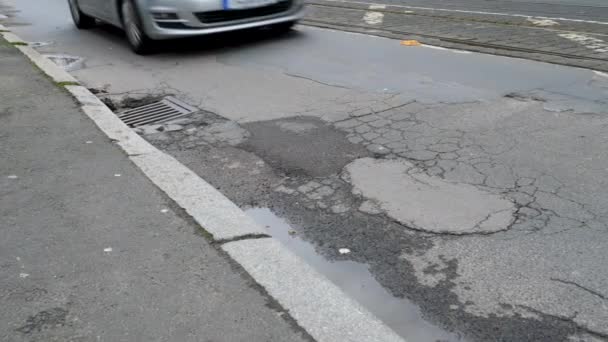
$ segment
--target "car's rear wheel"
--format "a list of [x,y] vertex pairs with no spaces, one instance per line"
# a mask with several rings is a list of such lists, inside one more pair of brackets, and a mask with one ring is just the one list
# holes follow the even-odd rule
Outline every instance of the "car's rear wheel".
[[78,4],[78,0],[68,0],[70,10],[75,26],[79,29],[86,29],[95,26],[95,19],[92,17],[87,15],[81,11]]
[[143,29],[142,23],[136,7],[132,0],[124,0],[122,4],[122,12],[123,26],[129,43],[133,51],[138,54],[144,54],[149,53],[152,49],[153,41],[148,37]]

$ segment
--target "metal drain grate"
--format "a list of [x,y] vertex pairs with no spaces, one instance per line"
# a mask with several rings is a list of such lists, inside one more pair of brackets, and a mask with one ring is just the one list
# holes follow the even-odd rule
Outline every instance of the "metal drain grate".
[[163,100],[129,110],[118,115],[121,120],[126,124],[133,127],[155,123],[160,123],[174,119],[198,111],[198,109],[187,104],[173,97],[166,97]]

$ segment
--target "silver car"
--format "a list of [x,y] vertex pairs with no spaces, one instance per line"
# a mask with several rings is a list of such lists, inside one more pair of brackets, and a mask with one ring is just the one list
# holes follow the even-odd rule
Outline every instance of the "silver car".
[[155,40],[195,36],[265,26],[273,26],[280,30],[289,30],[303,15],[303,0],[68,0],[70,9],[75,25],[80,29],[92,27],[97,19],[124,29],[129,42],[133,50],[137,53],[144,53],[148,51]]

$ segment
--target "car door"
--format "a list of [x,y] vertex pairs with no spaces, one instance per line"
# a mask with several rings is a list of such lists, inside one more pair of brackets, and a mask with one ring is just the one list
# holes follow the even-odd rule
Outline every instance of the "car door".
[[95,3],[96,10],[98,11],[99,19],[111,23],[115,23],[112,14],[112,8],[115,4],[115,0],[87,0]]
[[81,9],[86,13],[106,22],[117,25],[119,25],[118,14],[115,8],[116,0],[78,0]]
[[119,26],[121,26],[121,22],[120,15],[118,7],[118,2],[114,0],[98,0],[101,2],[105,3],[104,8],[104,14],[107,18],[107,22],[114,25]]

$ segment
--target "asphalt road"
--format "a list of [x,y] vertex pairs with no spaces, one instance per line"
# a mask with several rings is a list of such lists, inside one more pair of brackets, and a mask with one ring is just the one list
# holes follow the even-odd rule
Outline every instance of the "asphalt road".
[[[170,153],[244,208],[253,208],[256,217],[289,244],[298,241],[311,247],[295,250],[318,267],[404,336],[412,340],[533,341],[605,341],[608,335],[607,218],[607,176],[608,78],[603,73],[530,61],[419,46],[403,46],[391,39],[304,27],[282,37],[251,33],[165,44],[159,53],[146,57],[132,55],[119,31],[102,26],[86,32],[73,29],[64,1],[54,0],[46,7],[33,0],[23,0],[14,5],[21,11],[11,21],[19,35],[33,42],[50,42],[39,49],[42,53],[71,55],[75,59],[72,74],[120,110],[133,105],[132,97],[175,95],[204,111],[160,132],[155,126],[140,130],[148,140]],[[333,266],[321,266],[318,257],[344,268],[357,264],[358,272],[341,272]],[[296,235],[284,233],[288,226]]]

